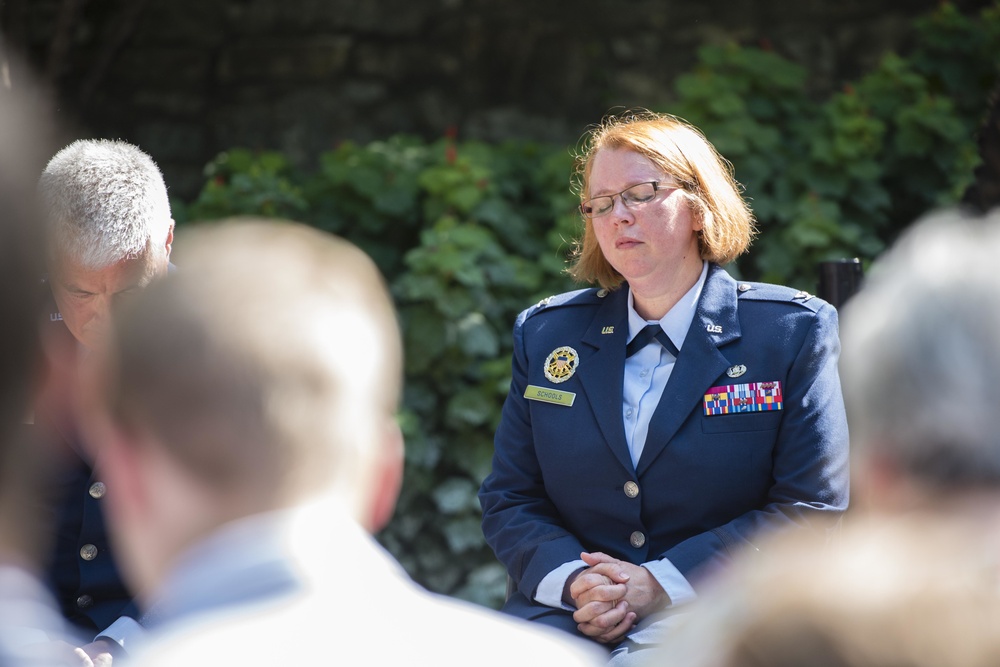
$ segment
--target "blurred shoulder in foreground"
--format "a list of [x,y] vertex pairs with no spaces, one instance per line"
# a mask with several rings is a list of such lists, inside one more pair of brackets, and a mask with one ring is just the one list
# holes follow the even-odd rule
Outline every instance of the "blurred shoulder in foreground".
[[70,638],[50,594],[39,580],[41,555],[45,550],[50,526],[45,508],[47,488],[56,454],[45,448],[32,431],[30,405],[39,382],[42,363],[37,327],[42,310],[43,235],[34,195],[35,182],[53,138],[49,104],[27,77],[10,80],[10,57],[0,53],[0,211],[0,312],[3,318],[0,327],[0,665],[52,665],[71,659],[72,645],[56,643]]
[[992,667],[1000,663],[1000,633],[995,632],[1000,616],[1000,552],[997,527],[955,523],[944,518],[912,515],[905,518],[881,516],[846,526],[840,544],[820,552],[811,544],[789,540],[768,545],[780,558],[747,559],[700,601],[657,657],[659,664],[692,667],[908,667]]

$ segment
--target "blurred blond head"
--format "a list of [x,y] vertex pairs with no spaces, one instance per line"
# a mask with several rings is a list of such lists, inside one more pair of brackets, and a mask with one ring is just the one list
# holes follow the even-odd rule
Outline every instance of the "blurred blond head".
[[[379,271],[364,253],[346,241],[296,223],[255,220],[233,220],[184,230],[177,247],[180,268],[116,311],[98,377],[111,431],[97,435],[107,441],[107,471],[117,483],[118,497],[112,505],[116,533],[129,547],[131,566],[148,569],[131,577],[147,585],[169,566],[170,555],[232,519],[309,503],[324,497],[336,498],[362,525],[374,530],[387,520],[395,501],[401,467],[401,444],[394,418],[401,387],[401,345],[393,307]],[[160,536],[175,530],[175,538]]]

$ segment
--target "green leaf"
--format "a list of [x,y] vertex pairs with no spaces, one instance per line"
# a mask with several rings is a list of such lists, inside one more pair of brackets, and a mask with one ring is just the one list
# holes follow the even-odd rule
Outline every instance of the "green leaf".
[[470,357],[494,357],[499,351],[499,340],[496,332],[481,313],[474,312],[467,315],[457,323],[460,346],[463,352]]
[[491,417],[498,406],[491,397],[477,389],[467,388],[462,390],[448,402],[447,420],[453,427],[466,426],[480,426],[489,422]]
[[468,511],[479,512],[479,505],[477,495],[479,488],[468,479],[453,477],[444,481],[433,491],[433,498],[438,509],[442,514],[453,515]]

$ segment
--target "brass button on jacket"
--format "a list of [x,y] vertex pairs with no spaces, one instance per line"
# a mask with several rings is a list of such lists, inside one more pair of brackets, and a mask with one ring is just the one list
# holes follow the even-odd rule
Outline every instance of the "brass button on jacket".
[[634,531],[630,537],[630,543],[633,547],[637,548],[641,548],[645,544],[646,540],[646,536],[640,531]]
[[624,492],[628,498],[636,498],[639,493],[639,487],[637,483],[629,479],[624,485]]

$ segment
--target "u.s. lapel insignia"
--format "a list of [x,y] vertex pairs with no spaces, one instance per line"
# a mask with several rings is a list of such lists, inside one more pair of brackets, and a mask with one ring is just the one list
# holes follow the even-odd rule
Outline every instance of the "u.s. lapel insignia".
[[614,326],[603,326],[600,334],[604,335],[613,334],[614,332]]
[[544,363],[544,376],[550,381],[558,384],[566,381],[572,377],[579,365],[579,359],[577,351],[571,347],[567,346],[561,346],[549,354]]
[[736,378],[741,376],[746,373],[747,369],[745,365],[739,364],[741,365],[735,365],[727,369],[726,373],[728,377],[732,378]]

